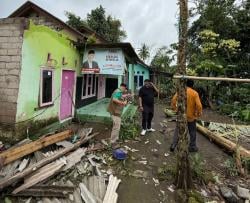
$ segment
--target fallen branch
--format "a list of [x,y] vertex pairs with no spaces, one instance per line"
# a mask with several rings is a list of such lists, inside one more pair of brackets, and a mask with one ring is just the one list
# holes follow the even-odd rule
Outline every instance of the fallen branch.
[[66,139],[72,136],[72,131],[68,130],[67,131],[61,132],[47,137],[41,138],[37,140],[27,144],[11,149],[5,151],[0,154],[0,159],[3,158],[4,158],[4,165],[5,165],[9,163],[25,156],[41,149],[45,147],[58,142]]
[[[197,130],[207,137],[215,142],[220,145],[224,147],[228,150],[232,152],[236,152],[237,147],[236,144],[229,140],[212,132],[206,128],[202,126],[199,124],[197,124]],[[240,153],[241,157],[250,158],[250,151],[240,146],[239,145],[238,149]]]
[[42,167],[46,165],[68,153],[80,147],[80,146],[88,141],[98,134],[99,133],[93,133],[95,134],[86,137],[80,140],[71,147],[67,148],[65,148],[57,153],[49,157],[42,160],[31,166],[27,168],[22,172],[18,173],[13,176],[9,178],[5,178],[0,181],[0,192],[4,188],[11,185],[13,183],[19,181],[26,176],[32,173]]

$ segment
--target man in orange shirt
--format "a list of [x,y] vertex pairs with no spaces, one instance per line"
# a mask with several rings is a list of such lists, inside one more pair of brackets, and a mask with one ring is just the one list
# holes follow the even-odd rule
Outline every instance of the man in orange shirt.
[[[189,146],[189,152],[197,152],[198,150],[197,146],[196,145],[196,119],[201,116],[202,112],[202,105],[200,100],[199,95],[193,88],[194,83],[193,80],[187,80],[187,106],[186,110],[187,120],[187,125],[190,137]],[[174,136],[173,141],[169,150],[173,152],[178,142],[178,131],[177,126],[174,133]],[[176,93],[173,98],[171,104],[172,108],[176,111],[177,109],[177,93]]]

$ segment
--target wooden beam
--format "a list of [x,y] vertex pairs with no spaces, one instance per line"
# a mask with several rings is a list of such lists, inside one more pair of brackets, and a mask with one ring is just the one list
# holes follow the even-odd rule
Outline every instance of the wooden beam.
[[[206,128],[202,126],[199,124],[197,124],[197,130],[201,133],[206,136],[213,141],[218,144],[225,148],[231,152],[235,152],[237,147],[235,143],[227,139],[222,136],[220,136],[212,132]],[[241,156],[246,158],[250,158],[250,151],[240,146],[239,145],[239,149]]]
[[0,180],[0,191],[4,189],[5,187],[9,186],[15,182],[17,182],[23,179],[23,178],[46,165],[68,153],[78,148],[83,144],[87,142],[87,141],[91,139],[99,133],[93,133],[95,134],[88,136],[87,134],[86,137],[80,140],[71,147],[69,148],[65,148],[57,153],[47,158],[43,159],[35,164],[27,168],[22,172],[16,174],[8,178],[3,178],[5,179]]
[[250,79],[246,78],[247,79],[236,78],[232,78],[216,77],[200,77],[196,76],[180,75],[174,75],[173,78],[176,79],[186,79],[199,80],[214,81],[221,81],[236,82],[246,83],[250,83]]
[[53,144],[71,137],[73,131],[67,130],[63,132],[62,132],[46,137],[42,138],[27,144],[9,150],[3,151],[5,152],[0,153],[0,159],[4,159],[4,165],[23,157],[34,152],[52,144]]

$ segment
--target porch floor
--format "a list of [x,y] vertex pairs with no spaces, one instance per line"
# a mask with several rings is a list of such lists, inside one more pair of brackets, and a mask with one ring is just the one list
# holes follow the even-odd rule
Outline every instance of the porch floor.
[[[92,122],[111,123],[112,121],[109,111],[108,113],[107,111],[107,107],[109,103],[110,99],[111,98],[104,98],[93,103],[77,109],[77,118],[81,120],[79,121],[86,122]],[[129,116],[134,116],[136,112],[136,106],[129,104],[124,109],[122,115],[123,118]]]

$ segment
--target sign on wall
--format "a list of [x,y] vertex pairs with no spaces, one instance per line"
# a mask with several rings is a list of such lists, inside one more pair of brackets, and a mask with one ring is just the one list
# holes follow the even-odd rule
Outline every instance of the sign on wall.
[[83,59],[83,65],[81,71],[82,74],[93,74],[95,73],[113,75],[123,75],[124,73],[125,67],[126,65],[124,56],[122,50],[116,49],[89,49],[85,51]]

